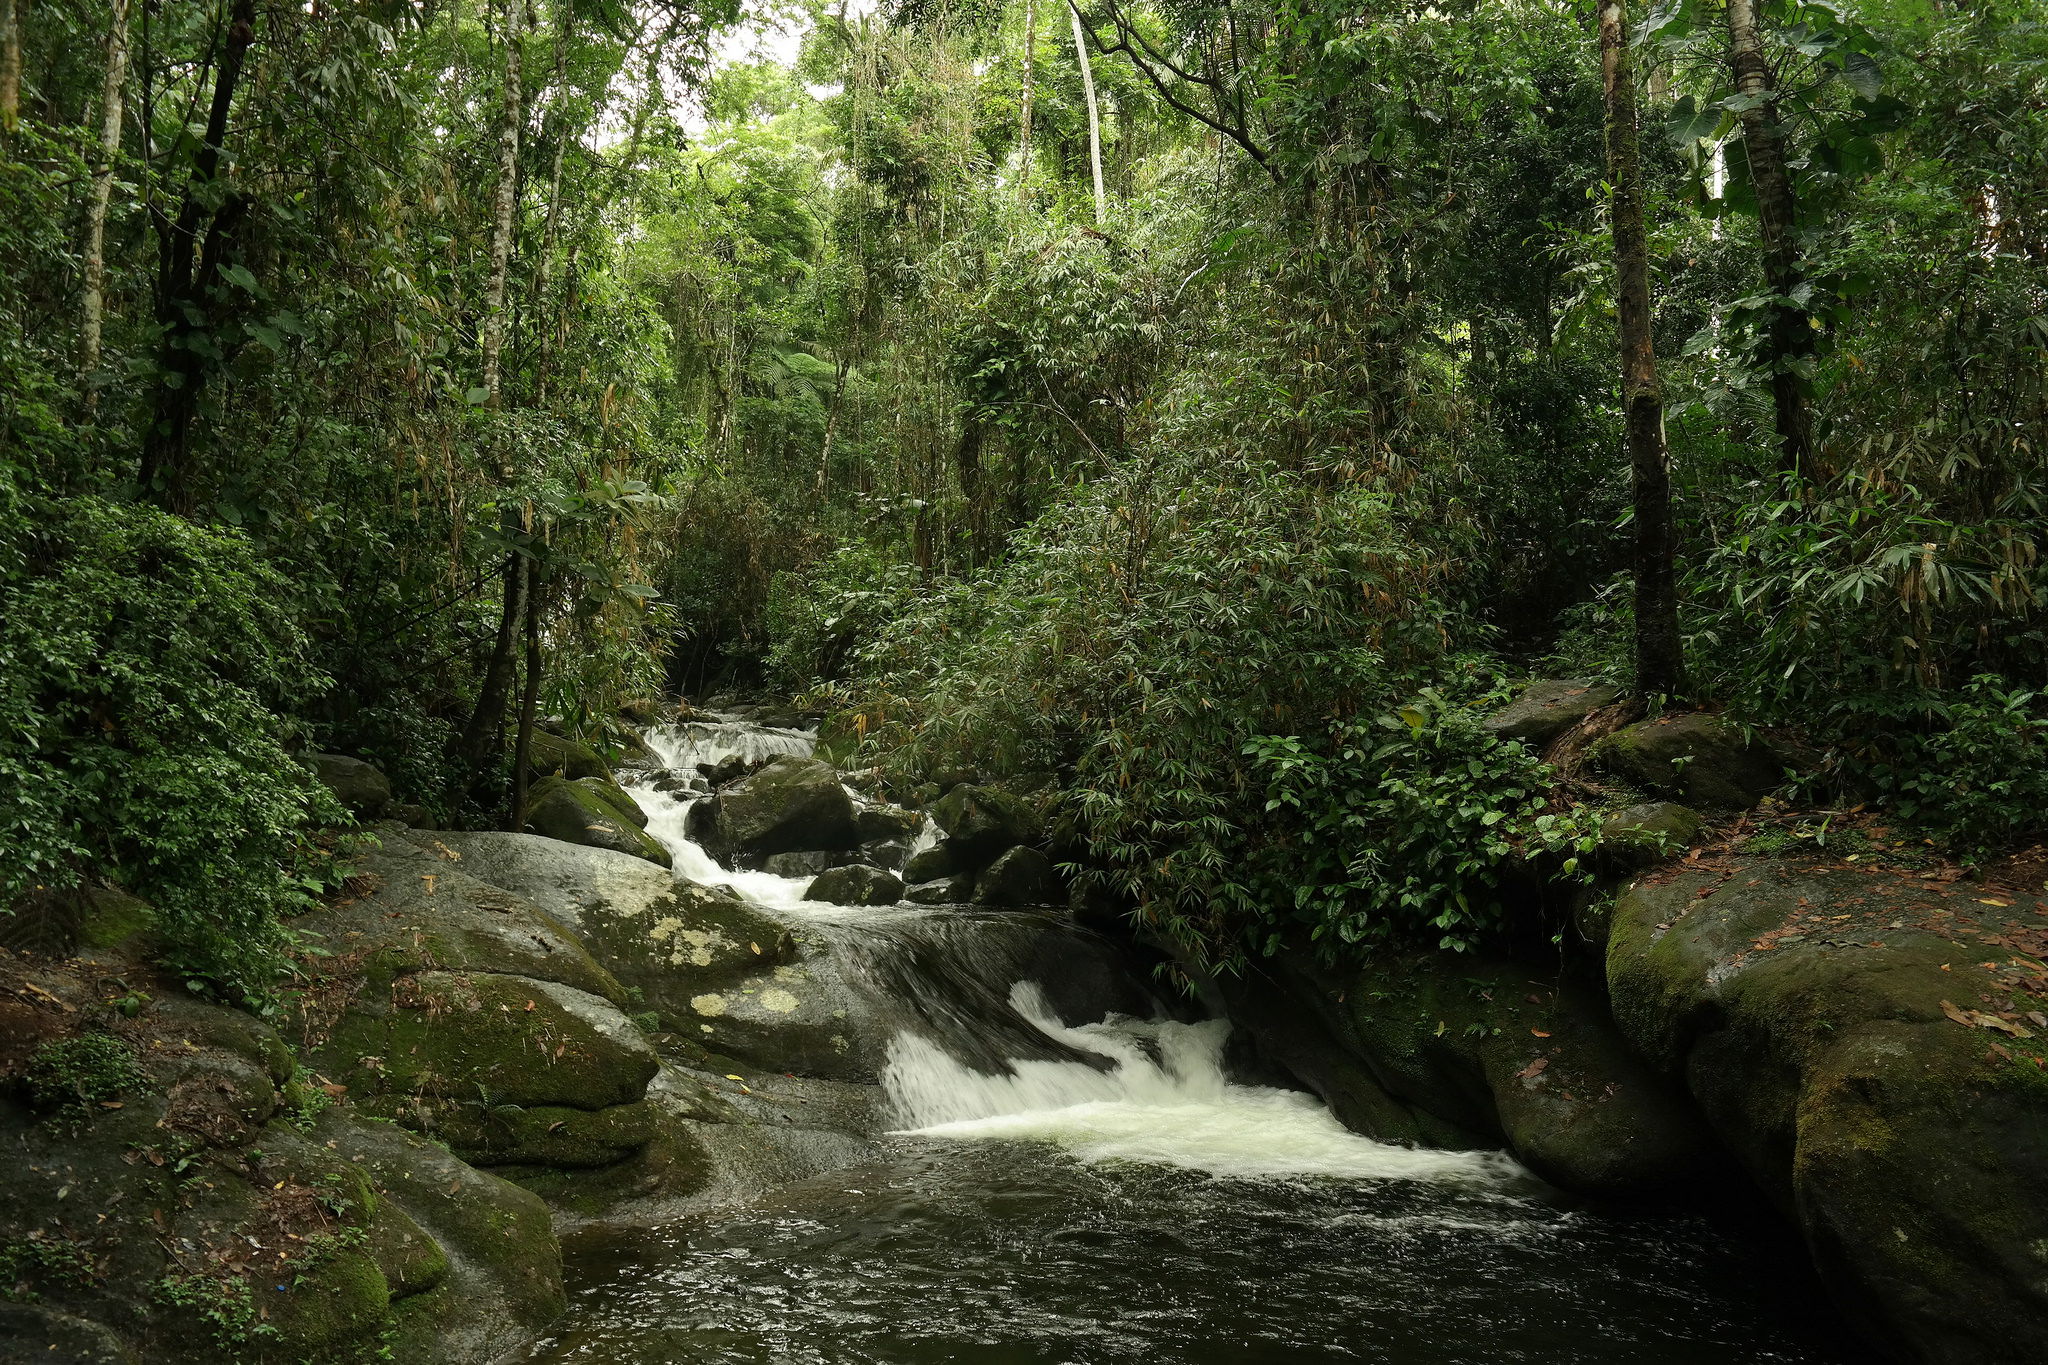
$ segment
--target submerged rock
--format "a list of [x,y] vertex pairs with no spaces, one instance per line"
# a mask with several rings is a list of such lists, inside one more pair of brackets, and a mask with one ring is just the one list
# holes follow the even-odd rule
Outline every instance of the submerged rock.
[[852,906],[894,905],[904,892],[904,883],[892,873],[871,866],[855,864],[829,869],[814,878],[804,893],[805,900]]
[[1610,735],[1595,751],[1601,769],[1647,790],[1675,798],[1703,810],[1727,812],[1745,809],[1788,783],[1799,760],[1792,752],[1719,716],[1694,713],[1640,722]]
[[1620,695],[1619,689],[1608,683],[1589,680],[1540,680],[1530,683],[1516,700],[1485,718],[1484,727],[1505,739],[1522,741],[1533,748],[1542,749],[1596,711],[1613,703]]
[[2039,1021],[2048,901],[2037,895],[1947,883],[1895,868],[1755,859],[1666,869],[1625,890],[1614,908],[1606,966],[1615,1017],[1644,1056],[1690,1089],[1717,1135],[1803,1232],[1823,1280],[1852,1315],[1905,1358],[1941,1365],[2022,1365],[2048,1340],[2048,1031]]

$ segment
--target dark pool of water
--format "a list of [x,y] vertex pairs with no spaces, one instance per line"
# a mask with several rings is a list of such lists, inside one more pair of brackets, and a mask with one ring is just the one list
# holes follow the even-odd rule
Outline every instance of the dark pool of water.
[[1685,1216],[1616,1218],[1565,1206],[1540,1191],[1408,1181],[1247,1181],[1131,1164],[1083,1165],[1046,1144],[905,1139],[884,1161],[779,1190],[755,1203],[637,1233],[586,1235],[571,1246],[571,1312],[526,1359],[633,1365],[923,1365],[968,1361],[981,1365],[1291,1365],[1359,1361],[1401,1365],[1773,1365],[1841,1365],[1829,1345],[1841,1331],[1788,1260]]

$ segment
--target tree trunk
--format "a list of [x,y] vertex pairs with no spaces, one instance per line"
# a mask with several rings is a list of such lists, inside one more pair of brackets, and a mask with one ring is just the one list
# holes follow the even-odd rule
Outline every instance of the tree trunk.
[[1620,360],[1634,511],[1635,651],[1636,690],[1641,696],[1678,695],[1684,680],[1676,610],[1674,529],[1662,400],[1652,340],[1649,277],[1633,71],[1629,54],[1624,0],[1599,0],[1599,29],[1604,88],[1607,166],[1612,192],[1610,214],[1615,256]]
[[544,668],[539,622],[542,609],[541,572],[538,561],[531,560],[526,563],[524,600],[525,674],[518,719],[514,751],[512,794],[508,809],[507,829],[516,833],[524,830],[529,800],[529,756]]
[[[110,203],[114,163],[119,154],[124,120],[123,92],[128,60],[129,0],[112,0],[112,14],[103,84],[99,153],[93,165],[92,195],[89,203],[83,266],[84,270],[79,368],[82,383],[98,368],[101,350],[105,268],[104,251],[105,225]],[[96,395],[87,390],[87,406],[91,407]]]
[[1026,0],[1020,120],[1018,195],[1020,203],[1027,200],[1032,166],[1032,121],[1035,92],[1034,69],[1036,26],[1036,0]]
[[255,0],[234,0],[205,130],[177,217],[160,223],[156,316],[162,329],[152,423],[145,435],[138,479],[144,494],[171,511],[188,511],[191,430],[206,374],[205,356],[196,344],[212,313],[208,293],[232,235],[248,206],[240,194],[229,194],[214,207],[211,186],[219,176],[231,110],[248,49],[254,41]]
[[0,131],[10,135],[16,131],[19,121],[19,101],[22,65],[22,29],[20,8],[28,0],[0,0]]
[[515,225],[519,142],[524,113],[522,82],[521,14],[525,0],[507,0],[504,39],[506,50],[506,73],[499,139],[499,178],[495,199],[489,273],[481,338],[486,402],[492,408],[499,406],[502,382],[501,360],[506,330],[506,296]]
[[[1766,99],[1738,114],[1757,207],[1766,281],[1777,301],[1771,307],[1767,341],[1776,423],[1784,469],[1796,475],[1805,473],[1811,457],[1811,423],[1801,362],[1813,354],[1812,328],[1803,309],[1788,300],[1804,280],[1796,238],[1796,203],[1784,155],[1781,129],[1774,102]],[[1757,22],[1754,0],[1727,0],[1727,16],[1733,74],[1738,94],[1754,98],[1772,95],[1773,85]]]
[[564,0],[560,5],[554,55],[553,102],[554,145],[540,256],[536,269],[535,307],[540,313],[540,333],[535,353],[539,396],[545,400],[559,311],[551,305],[549,294],[551,271],[561,216],[561,191],[565,149],[569,136],[569,116],[567,112],[566,50],[572,35],[572,6]]
[[[490,758],[501,739],[501,731],[510,687],[518,629],[524,613],[525,560],[516,551],[508,552],[502,571],[501,618],[474,707],[460,739],[460,765],[472,793],[482,793],[486,787]],[[502,515],[507,532],[515,532],[521,524],[517,512],[508,508]]]
[[1106,201],[1103,178],[1100,137],[1100,121],[1095,85],[1084,33],[1082,15],[1072,0],[1068,1],[1077,61],[1082,80],[1088,116],[1090,161],[1093,187],[1095,220],[1099,227],[1106,221]]

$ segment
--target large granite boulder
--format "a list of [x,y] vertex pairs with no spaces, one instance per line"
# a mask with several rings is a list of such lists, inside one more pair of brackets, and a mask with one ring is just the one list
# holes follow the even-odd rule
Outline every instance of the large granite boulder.
[[1045,855],[1030,847],[1016,846],[998,855],[975,881],[973,895],[975,903],[986,906],[1014,908],[1054,904],[1063,898],[1054,866]]
[[1855,1321],[1898,1357],[1931,1365],[2017,1365],[2038,1360],[2048,1336],[2048,1021],[2048,902],[2036,892],[1978,885],[1883,863],[1728,858],[1665,868],[1625,890],[1613,910],[1606,965],[1615,1019],[1652,1064],[1690,1090],[1717,1135],[1803,1232],[1823,1280]]
[[530,778],[558,776],[571,780],[590,777],[610,782],[612,775],[609,767],[597,753],[587,745],[544,731],[535,731],[529,736],[528,767]]
[[716,836],[719,843],[737,857],[754,861],[774,853],[849,848],[861,841],[853,800],[841,783],[836,769],[819,760],[782,754],[721,793],[716,804]]

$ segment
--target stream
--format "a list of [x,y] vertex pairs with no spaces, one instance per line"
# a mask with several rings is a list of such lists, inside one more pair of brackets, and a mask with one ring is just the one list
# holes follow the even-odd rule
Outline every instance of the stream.
[[[875,991],[904,1006],[879,1076],[888,1131],[862,1161],[646,1228],[595,1227],[566,1238],[570,1311],[519,1359],[633,1365],[883,1365],[1059,1365],[1359,1361],[1404,1365],[1612,1362],[1634,1365],[1824,1365],[1841,1333],[1797,1254],[1766,1236],[1737,1234],[1695,1215],[1596,1212],[1544,1186],[1503,1153],[1414,1150],[1348,1132],[1310,1095],[1237,1082],[1224,1061],[1228,1022],[1118,1013],[1081,1023],[1053,999],[1060,982],[1025,978],[1018,930],[1046,931],[1051,917],[939,907],[840,908],[801,901],[807,879],[725,869],[687,834],[691,790],[633,788],[682,879],[725,883],[781,920],[821,939]],[[648,737],[663,767],[687,775],[702,763],[810,752],[809,736],[736,723],[673,728]]]

